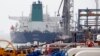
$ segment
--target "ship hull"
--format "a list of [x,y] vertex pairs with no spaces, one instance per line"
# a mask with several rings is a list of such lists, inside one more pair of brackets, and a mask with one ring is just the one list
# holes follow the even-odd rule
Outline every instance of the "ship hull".
[[38,41],[39,42],[43,42],[50,43],[54,41],[60,37],[57,37],[61,34],[60,33],[56,33],[52,32],[53,33],[49,32],[44,32],[44,33],[37,31],[33,31],[35,32],[11,32],[11,41],[14,43],[24,43]]

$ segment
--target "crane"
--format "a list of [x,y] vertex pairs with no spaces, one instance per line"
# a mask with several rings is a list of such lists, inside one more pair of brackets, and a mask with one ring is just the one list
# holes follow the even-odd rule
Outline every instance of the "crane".
[[[71,27],[70,23],[71,19],[73,19],[74,14],[73,16],[74,12],[74,0],[61,0],[61,3],[58,10],[58,15],[57,16],[61,15],[59,13],[59,12],[61,8],[62,3],[63,5],[62,18],[63,18],[62,20],[63,22],[63,26],[64,24],[63,28],[63,32],[64,34],[69,36],[70,34],[70,25]],[[72,7],[72,11],[71,9]]]

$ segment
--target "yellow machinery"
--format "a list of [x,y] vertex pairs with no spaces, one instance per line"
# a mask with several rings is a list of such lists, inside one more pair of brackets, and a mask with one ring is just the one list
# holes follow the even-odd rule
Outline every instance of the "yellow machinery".
[[[27,52],[28,54],[27,50],[22,51],[21,49],[18,53],[18,50],[15,49],[11,42],[10,42],[6,40],[0,40],[1,41],[9,43],[8,44],[5,48],[1,48],[0,46],[0,56],[26,56]],[[14,50],[7,50],[5,49],[9,47],[7,46],[12,46],[10,47]]]
[[[1,41],[9,43],[8,44],[5,48],[1,48],[0,46],[0,56],[16,56],[16,51],[14,47],[11,42],[10,42],[6,40],[0,40]],[[6,50],[7,47],[8,49],[9,44],[13,50]]]

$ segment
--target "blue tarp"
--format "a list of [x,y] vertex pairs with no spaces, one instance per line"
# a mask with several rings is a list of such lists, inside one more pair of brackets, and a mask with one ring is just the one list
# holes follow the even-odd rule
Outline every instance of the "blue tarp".
[[51,52],[51,56],[65,56],[65,52],[63,51],[56,51],[52,53]]
[[40,56],[41,54],[42,53],[38,50],[36,51],[35,51],[26,55],[27,56]]

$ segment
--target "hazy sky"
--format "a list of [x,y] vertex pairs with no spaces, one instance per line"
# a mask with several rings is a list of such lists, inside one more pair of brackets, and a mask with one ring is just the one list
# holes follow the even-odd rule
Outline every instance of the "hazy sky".
[[[31,10],[31,3],[32,5],[33,1],[37,1],[35,0],[0,0],[0,36],[5,36],[5,34],[8,34],[9,36],[9,32],[10,28],[9,30],[10,26],[15,22],[11,20],[9,20],[8,16],[21,16],[21,13],[24,12],[24,16],[28,16],[30,14]],[[48,11],[51,16],[52,16],[56,15],[53,13],[57,11],[60,4],[60,1],[62,0],[40,0],[43,2],[43,6],[45,10],[45,6],[48,5]],[[95,4],[94,0],[73,0],[75,1],[74,6],[75,4],[75,13],[77,13],[77,9],[80,8],[85,8],[83,9],[88,8],[95,8]],[[61,11],[60,12],[61,14]]]

